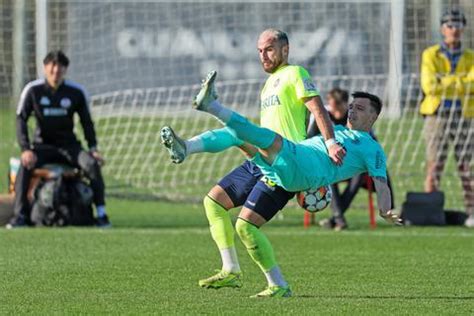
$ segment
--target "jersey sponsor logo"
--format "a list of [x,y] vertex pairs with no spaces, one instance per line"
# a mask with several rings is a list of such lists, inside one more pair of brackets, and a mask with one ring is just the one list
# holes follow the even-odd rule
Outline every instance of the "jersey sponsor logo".
[[263,182],[264,182],[266,186],[274,191],[276,186],[276,183],[273,181],[269,179],[265,176],[264,176],[259,180]]
[[269,107],[274,106],[281,105],[281,103],[279,98],[277,95],[273,95],[268,97],[261,102],[261,109],[265,109]]
[[72,103],[70,102],[72,101],[68,98],[62,98],[60,101],[60,105],[61,107],[66,109],[70,108]]
[[307,91],[316,91],[316,87],[315,85],[310,78],[307,78],[303,80],[304,88]]
[[50,106],[51,104],[50,99],[46,96],[42,96],[40,100],[40,105],[45,106]]
[[46,116],[67,116],[68,112],[67,113],[67,109],[61,108],[46,108],[44,109],[43,110],[43,115]]
[[249,201],[247,201],[248,204],[252,206],[255,206],[256,204],[256,203]]

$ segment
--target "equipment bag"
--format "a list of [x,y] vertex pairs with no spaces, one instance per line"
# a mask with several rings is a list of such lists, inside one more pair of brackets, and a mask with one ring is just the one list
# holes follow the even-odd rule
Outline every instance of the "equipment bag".
[[440,191],[430,193],[414,192],[407,192],[406,199],[402,206],[401,217],[405,225],[418,225],[422,226],[433,225],[445,225],[446,223],[444,211],[444,193]]
[[446,225],[459,226],[463,226],[468,216],[465,212],[462,212],[458,210],[451,210],[449,209],[444,211],[446,221]]
[[66,226],[70,225],[81,226],[94,225],[92,205],[92,199],[93,193],[89,186],[83,181],[79,179],[65,179],[62,175],[54,179],[44,180],[37,186],[34,195],[34,201],[32,207],[31,218],[33,223],[37,226]]

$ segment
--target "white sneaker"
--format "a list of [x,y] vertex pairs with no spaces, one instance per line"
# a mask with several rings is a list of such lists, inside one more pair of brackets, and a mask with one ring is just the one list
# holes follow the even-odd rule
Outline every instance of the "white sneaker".
[[175,134],[171,127],[166,126],[161,129],[160,133],[161,139],[162,144],[166,147],[170,155],[170,158],[173,163],[177,164],[181,163],[185,160],[186,156],[186,146],[184,141],[179,137]]
[[217,71],[213,71],[209,72],[205,79],[203,81],[201,85],[201,89],[194,99],[193,102],[193,108],[197,110],[204,111],[206,112],[208,107],[210,103],[217,99],[217,95],[215,90],[214,83],[215,79],[217,75]]
[[464,225],[465,226],[469,228],[474,228],[474,215],[471,215],[465,220]]

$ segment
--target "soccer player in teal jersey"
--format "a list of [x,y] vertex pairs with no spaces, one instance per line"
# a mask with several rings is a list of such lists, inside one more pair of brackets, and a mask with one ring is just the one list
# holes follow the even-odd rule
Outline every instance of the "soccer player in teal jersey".
[[192,104],[197,109],[211,114],[234,132],[239,139],[248,143],[246,153],[260,168],[265,176],[290,191],[299,191],[322,186],[341,181],[363,172],[368,172],[373,179],[376,189],[380,215],[390,223],[400,223],[400,218],[391,209],[391,193],[387,183],[385,155],[380,145],[370,136],[369,132],[381,112],[382,104],[377,96],[364,92],[357,92],[353,94],[354,99],[349,108],[347,127],[339,126],[336,130],[335,135],[338,142],[344,147],[348,148],[343,164],[339,166],[332,164],[325,156],[326,149],[321,137],[317,136],[303,141],[299,143],[295,143],[268,129],[257,126],[239,114],[221,105],[217,100],[214,83],[217,73],[213,70],[206,78],[199,93]]
[[[222,269],[215,275],[199,281],[199,286],[207,288],[238,287],[242,286],[242,276],[234,244],[234,230],[227,210],[239,206],[243,206],[236,226],[237,232],[252,258],[259,266],[267,278],[268,288],[257,296],[290,296],[291,292],[276,262],[271,245],[262,232],[255,227],[257,222],[259,227],[271,219],[294,195],[263,176],[260,170],[252,161],[246,161],[223,178],[213,187],[203,201],[212,236],[219,249],[222,261]],[[263,69],[270,74],[261,92],[261,126],[271,129],[292,141],[297,142],[306,139],[306,124],[309,110],[317,119],[317,124],[326,140],[329,155],[334,163],[340,164],[345,153],[344,149],[335,141],[331,122],[308,72],[300,66],[288,64],[289,45],[287,36],[284,32],[274,29],[267,29],[259,36],[257,47]],[[173,162],[180,163],[188,156],[200,152],[218,152],[236,145],[245,152],[247,144],[237,138],[232,130],[227,128],[209,131],[185,141],[180,139],[170,127],[164,127],[161,132],[163,144],[167,147]]]

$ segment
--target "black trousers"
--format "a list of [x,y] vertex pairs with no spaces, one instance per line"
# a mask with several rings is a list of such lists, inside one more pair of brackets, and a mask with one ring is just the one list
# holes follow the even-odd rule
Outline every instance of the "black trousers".
[[30,215],[31,207],[27,198],[27,193],[34,168],[38,168],[47,163],[62,163],[71,165],[71,166],[80,168],[90,180],[90,184],[94,195],[94,203],[96,206],[105,205],[105,187],[99,164],[90,154],[82,149],[80,145],[75,145],[61,148],[48,145],[36,145],[33,151],[37,155],[37,160],[33,169],[28,169],[21,165],[16,178],[15,185],[15,199],[14,208],[15,218],[23,217],[26,221],[30,221]]
[[[333,196],[331,206],[332,211],[333,215],[333,219],[344,219],[344,214],[349,208],[352,202],[360,188],[368,189],[367,184],[367,173],[363,173],[355,176],[348,180],[347,186],[342,193],[340,191],[338,187],[338,183],[332,184],[331,187],[333,192]],[[395,207],[394,202],[394,196],[391,183],[389,175],[387,177],[387,183],[391,191],[391,204],[393,209]],[[373,184],[372,190],[375,192],[375,187]]]

